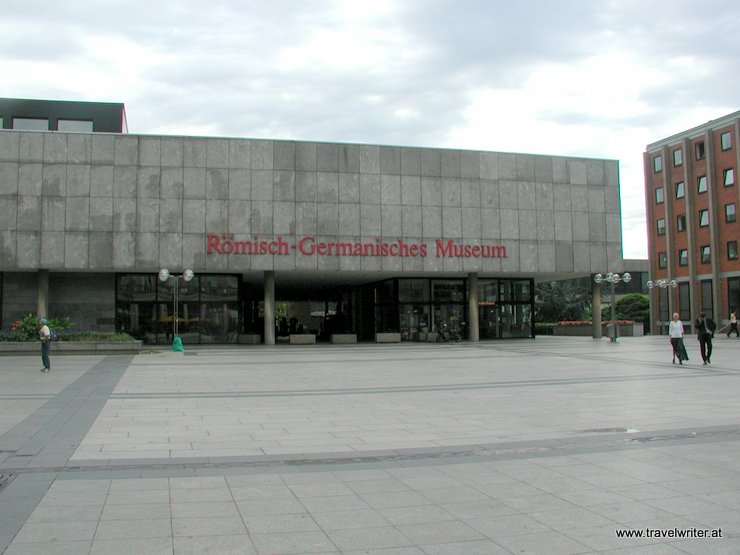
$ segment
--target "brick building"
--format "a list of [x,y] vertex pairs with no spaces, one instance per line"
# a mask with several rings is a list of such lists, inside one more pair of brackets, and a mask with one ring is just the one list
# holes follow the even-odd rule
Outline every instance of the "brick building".
[[737,182],[740,154],[737,143],[740,132],[740,111],[648,145],[644,154],[650,269],[652,280],[676,281],[676,287],[656,287],[651,296],[654,333],[666,325],[674,312],[678,312],[685,326],[694,322],[700,312],[705,312],[722,326],[726,324],[731,308],[740,309],[740,261],[738,257],[738,241],[740,234],[737,213],[740,197]]

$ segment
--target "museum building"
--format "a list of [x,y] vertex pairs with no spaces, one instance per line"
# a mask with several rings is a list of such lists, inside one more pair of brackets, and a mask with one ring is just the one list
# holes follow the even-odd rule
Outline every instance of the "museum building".
[[623,270],[618,162],[614,160],[419,147],[235,138],[129,135],[123,104],[0,99],[0,252],[2,328],[28,312],[51,317],[69,316],[75,328],[125,331],[151,344],[172,342],[173,324],[185,343],[231,343],[256,340],[272,345],[286,336],[305,334],[324,339],[347,334],[365,342],[396,337],[402,341],[426,340],[443,326],[464,327],[468,340],[534,336],[534,283]]

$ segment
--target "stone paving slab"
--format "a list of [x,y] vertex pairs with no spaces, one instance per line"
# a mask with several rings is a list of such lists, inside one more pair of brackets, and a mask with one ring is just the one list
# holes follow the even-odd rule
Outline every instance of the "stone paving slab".
[[[0,358],[0,408],[11,414],[0,425],[0,473],[12,477],[0,491],[0,552],[9,553],[413,553],[740,553],[740,341],[716,339],[712,365],[671,366],[666,338],[621,338],[617,344],[576,337],[448,345],[254,346],[198,348],[133,356],[59,357],[51,374],[40,374],[29,357]],[[722,538],[678,537],[682,534],[720,533]],[[616,537],[623,528],[640,532],[644,537]]]

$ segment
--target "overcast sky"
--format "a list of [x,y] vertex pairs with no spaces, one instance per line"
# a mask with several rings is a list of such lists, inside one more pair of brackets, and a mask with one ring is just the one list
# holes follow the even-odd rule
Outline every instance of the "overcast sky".
[[642,156],[647,144],[740,109],[740,3],[735,0],[393,0],[178,0],[4,0],[0,28],[0,97],[124,102],[131,133],[196,135],[326,141],[473,149],[619,159],[625,258],[646,258],[647,252]]

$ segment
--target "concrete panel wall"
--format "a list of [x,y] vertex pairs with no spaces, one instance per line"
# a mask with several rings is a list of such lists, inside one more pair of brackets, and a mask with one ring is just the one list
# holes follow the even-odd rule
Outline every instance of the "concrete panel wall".
[[[540,272],[600,272],[621,256],[621,235],[617,161],[488,152],[263,140],[1,131],[0,142],[0,269],[8,272],[44,269],[74,271],[157,271],[160,267],[191,268],[196,271],[294,270],[490,271],[532,274]],[[431,251],[437,238],[473,245],[503,244],[507,249],[508,259],[456,258],[437,259],[433,252],[425,258],[306,256],[300,254],[240,256],[205,255],[207,233],[229,234],[235,240],[283,238],[290,242],[309,234],[323,241],[374,242],[377,238],[428,243]]]

